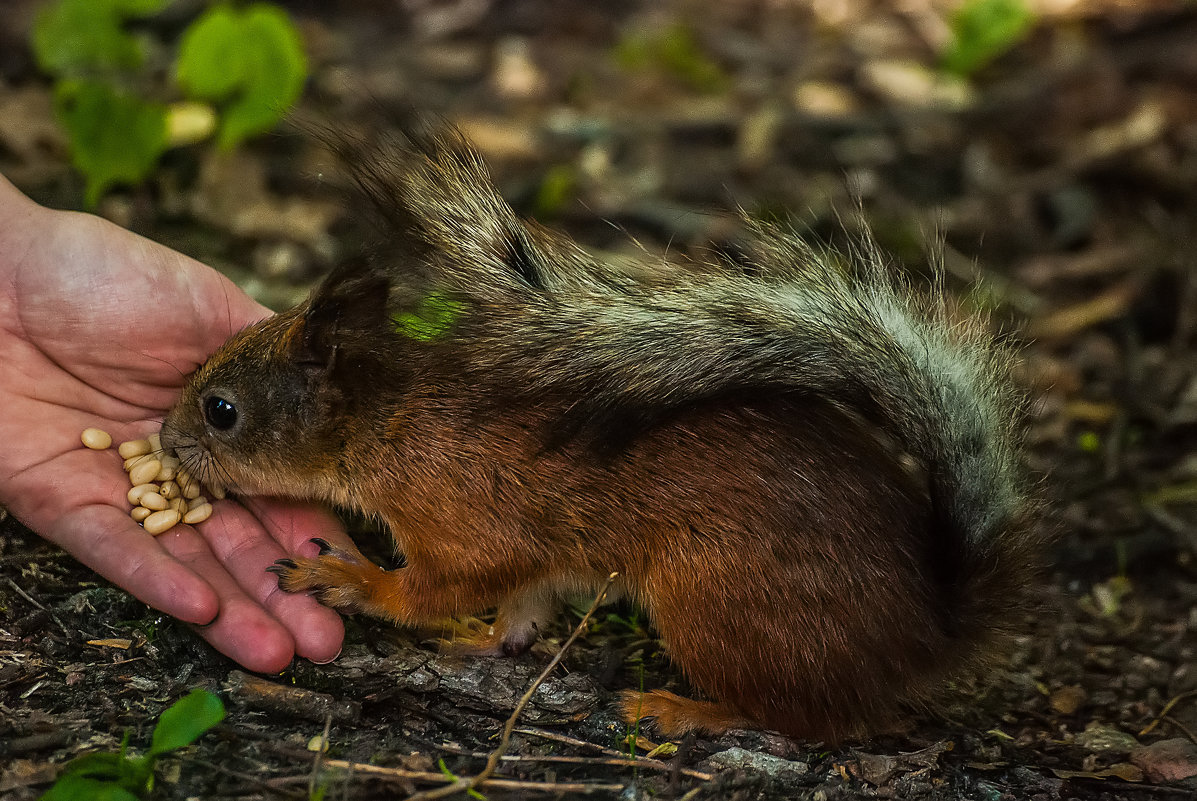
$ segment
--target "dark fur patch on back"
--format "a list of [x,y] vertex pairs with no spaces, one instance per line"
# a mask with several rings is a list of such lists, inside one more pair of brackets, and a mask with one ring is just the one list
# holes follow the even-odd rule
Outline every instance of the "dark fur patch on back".
[[752,406],[766,402],[791,400],[797,403],[811,398],[808,394],[788,388],[754,384],[750,385],[724,385],[717,392],[691,396],[672,403],[607,405],[598,403],[578,404],[568,409],[549,429],[546,441],[547,450],[556,450],[575,442],[581,442],[593,456],[603,461],[611,460],[626,452],[641,438],[654,430],[700,410],[715,407],[735,408]]
[[507,248],[507,262],[512,271],[526,284],[535,289],[542,291],[546,288],[543,275],[539,266],[536,261],[531,243],[527,241],[525,232],[517,228],[508,232],[505,243]]

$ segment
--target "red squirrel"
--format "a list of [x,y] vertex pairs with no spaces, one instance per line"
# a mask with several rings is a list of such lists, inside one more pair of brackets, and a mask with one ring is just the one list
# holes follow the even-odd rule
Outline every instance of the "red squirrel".
[[941,297],[922,298],[899,281],[871,245],[839,257],[774,226],[753,223],[742,254],[712,263],[647,265],[636,271],[609,266],[562,235],[519,218],[496,190],[480,157],[453,127],[425,121],[382,138],[335,143],[350,177],[385,223],[383,240],[362,258],[334,269],[302,304],[237,333],[191,376],[161,435],[193,475],[237,493],[320,499],[384,520],[407,565],[386,571],[354,551],[321,544],[319,556],[279,560],[273,569],[286,592],[312,592],[332,608],[414,625],[498,609],[494,629],[468,643],[478,653],[515,654],[528,648],[563,596],[592,594],[616,571],[617,589],[646,611],[672,659],[706,701],[659,691],[624,694],[626,718],[651,717],[665,734],[754,726],[829,743],[890,725],[903,708],[932,700],[946,681],[981,666],[1031,583],[1038,552],[1021,470],[1009,355],[978,321],[949,314]]

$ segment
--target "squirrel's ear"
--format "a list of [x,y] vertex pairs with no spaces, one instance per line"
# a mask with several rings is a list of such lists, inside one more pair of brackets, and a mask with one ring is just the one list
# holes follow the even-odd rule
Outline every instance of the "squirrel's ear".
[[314,291],[300,320],[292,340],[293,356],[298,363],[325,369],[331,369],[340,350],[355,343],[360,335],[366,338],[376,335],[377,326],[385,319],[391,280],[369,265],[364,257],[344,263],[332,271]]
[[383,224],[379,252],[399,254],[405,270],[435,282],[474,287],[490,284],[543,287],[543,257],[536,245],[535,232],[522,222],[496,188],[481,157],[454,126],[433,116],[413,115],[400,127],[360,137],[319,127],[313,131],[339,158],[349,179]]

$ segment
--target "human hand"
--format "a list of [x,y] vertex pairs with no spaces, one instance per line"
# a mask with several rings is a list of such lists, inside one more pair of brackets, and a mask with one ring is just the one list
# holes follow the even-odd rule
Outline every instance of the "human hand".
[[266,568],[283,556],[316,554],[311,538],[349,542],[334,517],[315,507],[269,499],[216,501],[212,517],[195,527],[180,524],[155,539],[128,517],[128,480],[116,450],[94,451],[81,447],[79,435],[87,426],[105,429],[118,443],[156,431],[188,375],[232,333],[270,314],[215,270],[91,215],[53,211],[32,203],[0,176],[0,438],[0,501],[17,519],[149,605],[191,624],[215,647],[252,671],[273,672],[283,669],[295,653],[321,663],[336,657],[343,637],[341,618],[308,596],[284,594]]

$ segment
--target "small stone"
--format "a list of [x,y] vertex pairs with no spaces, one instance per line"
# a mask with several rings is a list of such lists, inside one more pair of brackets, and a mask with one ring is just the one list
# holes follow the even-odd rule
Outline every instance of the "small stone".
[[1082,733],[1076,734],[1075,741],[1077,745],[1091,752],[1105,754],[1126,754],[1139,747],[1139,743],[1132,735],[1110,726],[1106,726],[1091,722]]
[[1152,783],[1177,782],[1197,776],[1197,745],[1182,737],[1160,741],[1136,749],[1129,754],[1131,762],[1141,768]]
[[755,771],[776,778],[790,779],[805,776],[809,771],[809,767],[804,763],[785,759],[737,747],[733,747],[710,756],[707,762],[720,769],[745,769]]
[[1060,715],[1073,715],[1086,701],[1087,695],[1083,688],[1077,685],[1070,685],[1059,689],[1052,693],[1049,700],[1051,708]]
[[737,132],[736,150],[738,163],[743,167],[754,169],[767,165],[772,160],[783,119],[780,109],[771,104],[765,104],[744,119]]
[[974,93],[965,82],[937,73],[916,61],[890,60],[876,60],[867,63],[860,68],[860,78],[862,85],[892,105],[909,108],[960,110],[969,106],[974,100]]
[[791,99],[796,110],[814,117],[825,118],[842,118],[858,112],[860,107],[859,102],[847,89],[835,83],[819,81],[807,81],[797,86]]
[[512,37],[497,42],[494,53],[494,70],[491,80],[496,90],[501,96],[512,99],[527,99],[537,97],[543,94],[548,83],[543,72],[535,63],[529,43],[524,38]]

